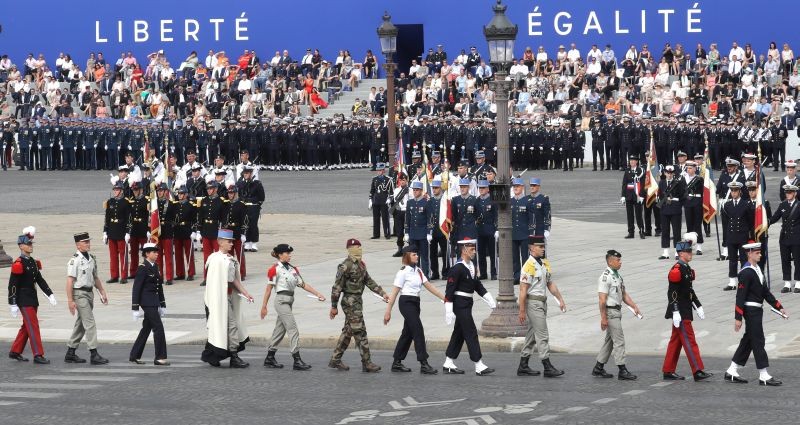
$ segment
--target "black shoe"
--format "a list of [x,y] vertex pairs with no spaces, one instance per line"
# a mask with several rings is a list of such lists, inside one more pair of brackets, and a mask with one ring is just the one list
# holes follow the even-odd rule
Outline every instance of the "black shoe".
[[485,275],[480,275],[478,279],[481,280],[488,280],[488,279],[487,275],[483,274]]
[[705,372],[701,370],[699,370],[693,374],[694,380],[697,382],[711,378],[714,375],[711,373]]
[[705,238],[710,238],[711,236],[709,232],[706,232],[705,234]]
[[733,286],[727,285],[722,289],[725,291],[729,291],[736,290],[736,286]]
[[663,373],[663,380],[672,381],[680,380],[684,380],[686,378],[682,376],[681,376],[674,372],[670,372],[672,373]]
[[793,293],[800,293],[800,288],[795,287],[793,291]]
[[429,280],[438,280],[440,279],[440,275],[439,274],[435,274],[431,276]]
[[165,285],[173,285],[173,281],[171,280],[169,280],[165,282]]
[[662,256],[664,255],[660,256],[657,258],[660,260],[670,259],[669,258],[668,256]]
[[159,366],[170,366],[171,363],[166,359],[157,359],[155,360],[154,361],[154,365]]
[[140,359],[129,359],[129,362],[139,365],[143,365],[147,363],[145,362]]
[[773,377],[766,381],[759,379],[759,385],[766,386],[781,386],[782,382],[778,380],[777,380]]
[[790,293],[792,292],[792,288],[790,287],[783,287],[780,292],[783,293]]
[[86,359],[81,358],[75,353],[76,349],[74,348],[68,348],[67,352],[64,359],[65,363],[70,363],[79,364],[86,363]]
[[653,236],[652,231],[653,230],[649,230],[644,232],[644,235],[648,237],[652,237]]
[[632,381],[637,379],[637,376],[633,374],[628,371],[625,365],[620,365],[619,367],[618,380],[627,380]]
[[661,236],[661,232],[660,230],[656,230],[654,234],[655,237],[657,237]]
[[738,376],[734,376],[726,372],[724,375],[724,379],[726,382],[730,382],[735,383],[744,384],[748,383],[748,381]]
[[697,250],[695,254],[696,255],[703,255],[703,252],[701,250]]
[[420,361],[421,365],[420,372],[421,374],[430,375],[434,375],[438,374],[438,370],[437,370],[430,365],[427,361]]
[[184,280],[186,279],[185,276],[175,276],[173,280],[180,281],[180,280]]
[[387,240],[391,239],[391,236],[385,236],[383,237]]
[[206,286],[206,282],[204,279],[199,286],[203,287]]
[[645,239],[645,235],[643,231],[640,231],[639,233],[640,239]]
[[[487,368],[480,372],[477,372],[476,370],[476,375],[479,376],[485,376],[495,372],[495,369],[486,367]],[[566,171],[565,169],[564,171]]]
[[592,371],[592,376],[604,378],[613,378],[613,375],[609,373],[604,370],[604,365],[601,363],[597,362]]
[[107,279],[106,283],[116,283],[120,280],[117,278],[112,278],[108,280]]
[[458,369],[460,368],[455,368],[443,367],[443,370],[444,374],[463,374],[465,373],[464,370]]
[[394,372],[411,372],[411,369],[403,365],[401,361],[399,360],[394,360],[391,367],[391,371]]
[[207,363],[212,366],[215,367],[221,367],[221,365],[219,361],[213,360],[215,361],[208,361]]
[[37,364],[44,364],[42,365],[50,364],[50,361],[43,356],[35,356],[34,359],[34,363]]
[[18,360],[16,361],[26,362],[30,360],[26,358],[19,353],[9,352],[8,357],[11,359]]
[[563,375],[565,371],[557,369],[553,366],[548,358],[541,361],[544,367],[544,377],[557,377]]
[[194,276],[187,276],[186,279],[186,281],[192,281],[194,280]]
[[402,253],[401,250],[398,249],[392,256],[393,257],[402,257]]
[[628,234],[626,237],[625,235],[625,239],[632,239],[634,238],[634,234],[632,233],[628,233]]
[[245,368],[249,367],[249,363],[241,359],[238,355],[238,354],[233,353],[231,356],[229,367],[232,368]]
[[372,240],[379,239],[379,236],[374,236],[370,238]]
[[263,363],[264,367],[271,368],[282,368],[285,366],[284,365],[277,362],[275,358],[276,350],[270,350],[267,355]]
[[122,284],[127,284],[127,278],[123,278],[119,280],[119,283]]
[[729,256],[724,255],[720,255],[717,259],[717,261],[727,261],[728,257]]
[[520,363],[517,372],[517,376],[538,376],[542,373],[540,371],[531,369],[529,366],[529,357],[520,357]]
[[496,280],[498,279],[496,274],[492,274],[490,280]]
[[311,369],[311,365],[306,364],[301,358],[299,352],[292,354],[294,362],[293,363],[293,370],[296,370],[303,371]]

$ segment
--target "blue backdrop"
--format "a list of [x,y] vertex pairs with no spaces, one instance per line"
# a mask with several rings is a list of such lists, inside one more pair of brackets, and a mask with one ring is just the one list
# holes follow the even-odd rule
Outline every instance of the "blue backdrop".
[[[193,49],[203,58],[207,49],[224,50],[235,59],[245,48],[256,49],[262,61],[268,60],[276,50],[289,49],[293,57],[299,61],[306,48],[319,48],[325,58],[334,59],[339,49],[349,49],[357,62],[363,59],[366,49],[379,50],[376,32],[384,10],[389,11],[395,24],[424,24],[425,49],[441,43],[452,58],[462,49],[475,44],[486,57],[486,45],[481,29],[492,17],[493,0],[378,0],[366,1],[340,0],[308,0],[301,2],[258,2],[251,0],[210,1],[138,0],[132,4],[73,2],[39,0],[34,8],[48,13],[33,13],[30,7],[6,8],[0,18],[0,53],[8,54],[18,64],[30,53],[44,53],[51,66],[59,52],[69,53],[82,65],[90,51],[102,51],[112,63],[123,51],[131,50],[141,60],[150,52],[163,48],[175,67]],[[771,1],[769,7],[740,0],[722,2],[667,1],[663,0],[600,2],[593,0],[551,1],[506,0],[510,20],[519,26],[517,56],[527,46],[543,45],[552,56],[558,45],[576,42],[584,55],[592,43],[611,44],[621,57],[629,44],[648,43],[654,53],[659,54],[665,42],[682,42],[687,51],[693,52],[696,42],[717,42],[726,55],[732,42],[751,43],[756,53],[764,53],[770,41],[793,43],[796,39],[794,4],[784,0]]]

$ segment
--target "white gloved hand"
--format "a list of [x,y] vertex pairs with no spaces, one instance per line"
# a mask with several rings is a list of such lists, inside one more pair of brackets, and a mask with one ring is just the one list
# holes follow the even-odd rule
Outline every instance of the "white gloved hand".
[[149,241],[151,237],[151,233],[148,231],[146,234],[146,239]]
[[382,147],[380,150],[382,152],[386,151],[384,150],[386,149]]
[[445,321],[447,325],[451,325],[455,321],[456,317],[453,311],[453,303],[451,302],[445,302]]
[[625,204],[625,197],[621,197],[620,200],[621,204]]
[[159,316],[162,318],[166,317],[167,311],[166,307],[159,307],[158,310]]
[[497,146],[496,146],[492,149],[495,151],[497,151]]
[[681,321],[681,317],[679,311],[673,311],[673,324],[675,328],[680,328]]
[[512,149],[515,151],[517,148],[515,145]]
[[57,305],[57,301],[54,294],[50,294],[52,295],[47,296],[47,298],[52,306],[56,306]]
[[143,317],[144,313],[142,310],[134,310],[133,309],[132,314],[133,321],[136,321],[142,317]]
[[495,231],[494,236],[495,241],[498,241],[499,239],[499,231]]
[[549,230],[545,230],[544,232],[544,236],[546,240],[549,240],[550,232]]
[[693,304],[693,306],[698,316],[702,321],[703,319],[704,321],[705,317],[704,311],[702,306],[698,307],[697,306]]
[[408,243],[409,239],[410,239],[409,234],[404,234],[403,239],[404,243]]
[[450,150],[453,151],[451,150],[455,150],[455,146],[454,144],[450,146]]
[[428,234],[426,237],[427,242],[431,243],[433,238],[431,234]]
[[493,309],[497,307],[496,302],[491,293],[490,292],[486,292],[482,298],[488,305],[491,309]]
[[129,243],[130,239],[130,234],[128,233],[126,233],[124,237],[125,242],[128,243]]
[[241,242],[244,243],[247,241],[246,235],[242,234],[240,237]]
[[106,232],[104,232],[103,235],[103,243],[106,244],[108,243],[108,237]]
[[373,206],[373,201],[370,199],[368,203],[368,210],[371,210]]
[[37,144],[38,149],[40,149],[41,151],[42,145],[41,144]]
[[127,146],[128,150],[132,150],[132,146],[130,145]]
[[639,196],[638,198],[637,196],[637,203],[642,204],[644,199],[644,198]]
[[14,305],[10,305],[10,313],[13,318],[17,318],[19,313],[19,308],[15,303]]
[[74,151],[77,151],[77,146],[75,146],[74,148],[73,146]]

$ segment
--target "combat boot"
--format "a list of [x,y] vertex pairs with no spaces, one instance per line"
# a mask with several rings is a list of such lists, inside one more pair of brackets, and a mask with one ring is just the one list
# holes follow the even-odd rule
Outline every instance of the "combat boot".
[[396,359],[395,359],[392,364],[391,369],[392,372],[411,372],[411,369],[403,365],[401,361]]
[[529,357],[521,357],[517,372],[517,376],[539,376],[541,372],[531,369],[529,366]]
[[563,375],[565,371],[557,369],[553,366],[548,358],[541,361],[544,367],[544,377],[557,377]]
[[632,381],[637,379],[637,376],[628,371],[625,365],[620,365],[619,364],[618,369],[619,367],[618,380],[627,380]]
[[283,364],[278,363],[275,358],[276,350],[269,350],[267,355],[263,363],[265,367],[270,368],[283,368]]
[[592,376],[604,378],[611,378],[614,376],[611,374],[607,373],[604,369],[604,364],[599,362],[596,362],[596,364],[593,369],[592,372]]
[[362,363],[362,371],[366,373],[378,373],[381,369],[381,367],[375,364],[370,361],[367,361]]
[[76,353],[76,349],[74,348],[68,348],[67,352],[64,359],[65,363],[73,363],[77,364],[86,363],[85,359],[79,357]]
[[104,365],[109,363],[109,360],[103,357],[98,353],[96,349],[91,349],[93,350],[90,350],[91,355],[90,356],[90,363],[93,365]]
[[231,355],[229,367],[232,368],[245,368],[249,367],[249,363],[242,360],[235,352]]
[[311,365],[306,364],[301,358],[299,352],[292,354],[294,361],[293,366],[293,370],[299,370],[303,371],[311,369]]
[[343,371],[349,371],[350,367],[346,365],[340,360],[335,360],[331,359],[329,362],[328,366],[331,368],[337,369]]
[[438,370],[437,370],[430,365],[426,360],[422,360],[424,361],[420,361],[421,366],[420,371],[420,373],[428,375],[434,375],[438,373]]

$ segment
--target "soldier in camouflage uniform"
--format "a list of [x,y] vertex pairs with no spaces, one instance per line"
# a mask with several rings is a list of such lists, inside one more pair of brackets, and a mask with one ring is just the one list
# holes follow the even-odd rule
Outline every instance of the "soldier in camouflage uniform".
[[332,290],[331,299],[332,305],[329,318],[334,319],[338,313],[337,304],[343,292],[342,309],[345,315],[345,323],[335,348],[334,353],[329,363],[329,367],[345,371],[350,369],[341,360],[343,354],[349,345],[351,338],[354,338],[362,358],[363,372],[377,373],[382,369],[371,362],[369,347],[363,315],[363,306],[362,295],[365,286],[388,302],[389,297],[381,287],[370,277],[362,260],[362,252],[361,243],[355,239],[349,239],[346,244],[348,256],[338,267],[336,280]]

